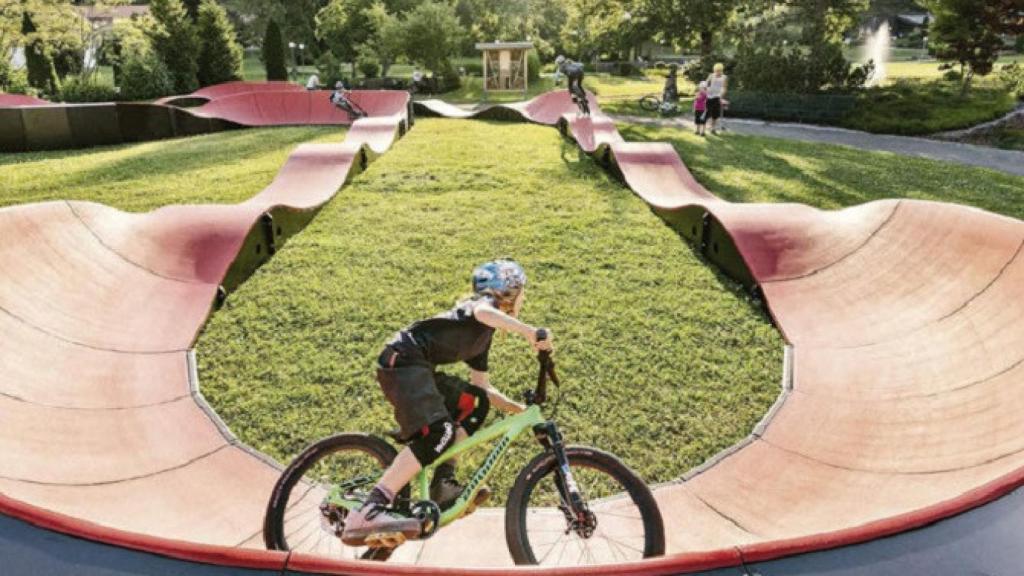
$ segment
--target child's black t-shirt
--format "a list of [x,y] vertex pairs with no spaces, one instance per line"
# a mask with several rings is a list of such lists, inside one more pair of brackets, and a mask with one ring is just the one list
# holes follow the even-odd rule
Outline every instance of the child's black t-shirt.
[[401,354],[421,355],[428,362],[434,365],[441,365],[464,361],[473,369],[483,372],[488,371],[488,357],[493,335],[495,329],[478,321],[474,316],[474,309],[481,301],[468,300],[458,304],[450,310],[428,319],[416,322],[407,328],[398,332],[388,344]]

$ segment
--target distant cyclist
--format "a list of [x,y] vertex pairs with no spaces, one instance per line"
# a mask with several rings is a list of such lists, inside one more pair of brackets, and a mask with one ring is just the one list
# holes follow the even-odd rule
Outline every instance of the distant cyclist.
[[584,78],[584,67],[582,63],[577,62],[567,59],[562,55],[558,55],[555,61],[556,67],[558,72],[567,78],[567,86],[573,102],[577,104],[584,115],[590,115],[589,104],[586,93],[582,85]]
[[[473,296],[446,312],[415,323],[395,334],[382,351],[377,361],[377,379],[400,427],[399,435],[410,444],[401,451],[373,489],[364,505],[347,519],[342,536],[345,545],[360,546],[375,535],[400,532],[408,538],[418,538],[421,528],[419,519],[403,517],[389,511],[396,495],[423,467],[431,464],[448,448],[475,432],[483,423],[490,405],[508,413],[522,413],[524,406],[508,398],[489,382],[488,360],[494,331],[502,330],[519,334],[537,350],[551,350],[551,338],[537,341],[537,329],[518,320],[525,296],[526,275],[522,267],[514,261],[500,259],[477,266],[472,275]],[[454,460],[438,466],[430,487],[430,498],[443,510],[452,506],[464,489],[455,480]],[[464,362],[470,367],[469,382],[437,371],[437,366]],[[479,505],[490,495],[489,489],[482,488],[473,503]]]
[[352,118],[357,119],[362,118],[368,115],[352,101],[350,97],[351,93],[345,86],[343,82],[339,81],[335,85],[335,89],[330,96],[330,100],[333,105],[349,113]]

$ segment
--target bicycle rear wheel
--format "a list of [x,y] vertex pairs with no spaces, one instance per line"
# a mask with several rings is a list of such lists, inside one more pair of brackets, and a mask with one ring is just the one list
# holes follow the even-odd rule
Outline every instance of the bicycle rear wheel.
[[656,111],[660,108],[661,102],[657,96],[653,95],[644,95],[639,101],[639,105],[641,109],[645,111],[652,112]]
[[576,526],[562,495],[555,456],[549,452],[537,456],[520,473],[510,493],[506,509],[506,541],[516,564],[571,565],[617,563],[664,555],[665,543],[663,520],[654,498],[646,484],[613,455],[588,447],[568,447],[566,451],[571,471],[592,515],[590,530]]
[[[340,535],[348,511],[324,505],[330,489],[346,483],[346,492],[355,498],[365,499],[379,477],[398,454],[390,444],[378,438],[363,434],[347,433],[325,438],[306,448],[284,471],[273,489],[264,520],[264,540],[268,549],[307,552],[336,558],[385,560],[391,551],[361,547],[354,548],[342,545]],[[408,486],[398,497],[408,499]]]

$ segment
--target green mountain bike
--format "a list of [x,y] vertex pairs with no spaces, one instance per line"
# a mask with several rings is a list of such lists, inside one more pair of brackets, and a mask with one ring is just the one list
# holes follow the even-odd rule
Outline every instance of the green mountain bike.
[[[546,402],[548,381],[560,384],[549,352],[538,353],[540,367],[536,388],[526,393],[526,411],[497,421],[447,450],[431,465],[424,468],[396,498],[393,511],[420,520],[422,540],[474,510],[476,495],[515,438],[530,432],[543,449],[519,474],[507,498],[504,527],[507,547],[516,564],[573,565],[631,561],[663,555],[665,544],[663,521],[655,499],[646,484],[614,455],[594,448],[566,445],[555,423],[542,417],[541,406]],[[264,538],[267,549],[300,551],[339,558],[385,560],[390,557],[393,547],[354,548],[343,545],[340,539],[347,514],[361,506],[379,477],[397,455],[395,447],[379,437],[358,433],[345,433],[322,439],[304,450],[285,470],[273,490],[265,515]],[[443,513],[429,498],[430,481],[438,464],[492,442],[496,442],[479,468],[472,475],[459,499]]]

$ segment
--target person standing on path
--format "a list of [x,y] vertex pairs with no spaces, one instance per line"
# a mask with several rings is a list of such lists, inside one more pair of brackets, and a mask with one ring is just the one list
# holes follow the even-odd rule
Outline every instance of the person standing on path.
[[718,122],[722,115],[723,99],[727,91],[727,83],[728,79],[724,72],[724,65],[721,63],[716,63],[713,68],[713,72],[707,79],[708,90],[707,113],[710,120],[710,125],[712,134],[717,134]]
[[695,97],[693,106],[694,112],[695,134],[701,136],[705,136],[705,128],[707,116],[707,102],[708,98],[707,81],[702,81],[699,85],[698,91]]

